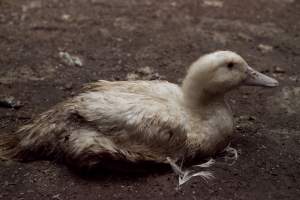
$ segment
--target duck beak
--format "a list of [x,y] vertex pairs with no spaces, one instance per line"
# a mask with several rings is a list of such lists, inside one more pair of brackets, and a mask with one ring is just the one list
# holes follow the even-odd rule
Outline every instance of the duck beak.
[[245,81],[244,80],[244,85],[255,86],[271,87],[275,87],[279,85],[279,82],[276,80],[261,73],[248,66],[247,71],[248,76],[247,77]]

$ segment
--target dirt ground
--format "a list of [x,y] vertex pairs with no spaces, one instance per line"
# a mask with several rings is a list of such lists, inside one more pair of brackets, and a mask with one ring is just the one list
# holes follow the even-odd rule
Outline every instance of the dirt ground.
[[[207,183],[197,177],[177,191],[177,177],[170,171],[145,175],[118,175],[111,173],[104,176],[79,176],[62,165],[48,161],[40,161],[29,163],[0,162],[0,199],[10,200],[15,199],[54,199],[58,200],[73,199],[190,199],[194,200],[267,199],[299,199],[300,195],[300,37],[300,0],[166,0],[162,1],[144,0],[0,0],[0,98],[13,97],[23,105],[20,109],[0,108],[0,133],[12,132],[38,114],[59,102],[75,94],[82,85],[99,79],[116,80],[124,80],[142,68],[148,67],[154,74],[152,78],[160,78],[179,83],[182,79],[189,64],[202,54],[222,49],[228,49],[238,52],[254,67],[280,81],[280,87],[273,89],[252,88],[244,87],[227,95],[235,113],[237,135],[232,145],[239,150],[240,157],[234,166],[217,166],[212,168],[217,178]],[[78,58],[81,62],[75,64],[69,63],[61,57],[62,51]]]

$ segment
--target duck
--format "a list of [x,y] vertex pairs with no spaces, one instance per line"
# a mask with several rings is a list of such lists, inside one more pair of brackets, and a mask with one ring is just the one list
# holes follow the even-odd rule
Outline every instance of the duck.
[[[243,85],[253,86],[274,87],[278,86],[278,81],[251,68],[241,56],[231,51],[217,51],[202,56],[191,64],[181,85],[176,84],[161,80],[111,81],[101,80],[85,85],[79,94],[56,105],[47,111],[41,114],[30,123],[21,127],[13,134],[2,134],[0,142],[0,157],[20,161],[29,161],[41,159],[58,159],[82,169],[88,169],[98,166],[110,167],[110,161],[125,161],[129,163],[150,162],[170,164],[174,171],[180,175],[182,180],[189,172],[184,172],[177,163],[182,160],[191,160],[198,156],[205,157],[210,157],[224,150],[230,142],[234,134],[233,113],[224,98],[226,93]],[[212,160],[199,166],[204,167],[210,166]],[[210,176],[201,172],[197,174]]]

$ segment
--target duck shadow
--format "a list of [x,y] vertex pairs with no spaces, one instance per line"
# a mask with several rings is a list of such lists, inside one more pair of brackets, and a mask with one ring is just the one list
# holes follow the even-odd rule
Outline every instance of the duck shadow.
[[152,176],[159,176],[172,173],[171,167],[167,164],[164,164],[147,161],[140,162],[136,163],[132,163],[124,161],[115,161],[109,163],[109,167],[107,164],[103,165],[100,164],[91,168],[87,169],[76,168],[72,166],[68,165],[67,166],[70,172],[75,176],[82,179],[89,181],[97,181],[95,182],[101,181],[114,180],[114,182],[121,182],[126,180],[129,181],[135,181],[141,178],[144,178]]

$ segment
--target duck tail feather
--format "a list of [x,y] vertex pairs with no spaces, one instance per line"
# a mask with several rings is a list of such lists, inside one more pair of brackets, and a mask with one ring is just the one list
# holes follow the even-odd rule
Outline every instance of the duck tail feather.
[[16,152],[16,146],[18,145],[19,141],[19,140],[16,134],[12,133],[13,134],[8,134],[4,133],[6,134],[0,134],[0,160],[10,160],[15,158],[17,153]]

